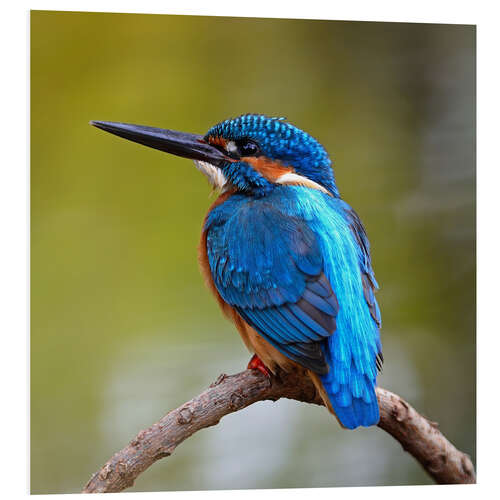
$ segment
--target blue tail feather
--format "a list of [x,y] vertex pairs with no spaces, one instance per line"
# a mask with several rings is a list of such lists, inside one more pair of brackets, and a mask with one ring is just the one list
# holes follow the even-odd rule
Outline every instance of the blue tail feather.
[[364,389],[360,397],[355,397],[347,385],[341,385],[337,392],[333,392],[331,384],[324,384],[327,393],[335,413],[342,425],[349,429],[355,429],[356,427],[363,426],[367,427],[377,424],[379,420],[379,409],[374,384],[365,379]]
[[349,429],[354,429],[360,426],[368,427],[377,424],[380,417],[378,403],[375,391],[376,381],[372,371],[361,373],[351,357],[351,361],[333,359],[327,346],[325,351],[331,370],[320,378],[336,415],[343,426]]
[[332,402],[336,399],[334,395],[331,399],[334,410],[341,423],[348,429],[355,429],[356,427],[363,426],[368,427],[377,424],[379,420],[379,410],[377,402],[367,403],[360,398],[352,398],[351,406],[343,407]]

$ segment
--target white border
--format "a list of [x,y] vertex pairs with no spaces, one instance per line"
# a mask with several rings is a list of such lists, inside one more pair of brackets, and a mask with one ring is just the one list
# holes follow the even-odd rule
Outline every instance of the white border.
[[[2,403],[2,493],[6,498],[18,498],[26,495],[28,449],[25,445],[28,426],[28,401],[26,391],[28,384],[27,348],[28,254],[29,235],[27,229],[29,202],[26,136],[28,114],[27,99],[28,62],[27,13],[28,9],[183,14],[383,21],[478,24],[478,330],[478,470],[479,485],[470,487],[428,487],[352,488],[219,492],[168,493],[170,498],[249,498],[254,496],[280,498],[301,498],[308,493],[318,498],[381,498],[453,495],[456,499],[479,495],[489,497],[491,492],[497,491],[498,435],[499,366],[500,337],[497,313],[500,292],[499,259],[499,211],[497,203],[499,186],[498,134],[499,110],[498,16],[493,2],[422,1],[416,2],[388,1],[366,1],[330,2],[309,0],[305,2],[267,2],[256,0],[239,4],[235,1],[126,1],[82,1],[26,1],[10,2],[2,8],[2,110],[0,117],[2,143],[2,177],[0,198],[2,219],[1,272],[3,357],[1,361]],[[135,498],[164,494],[133,494]]]

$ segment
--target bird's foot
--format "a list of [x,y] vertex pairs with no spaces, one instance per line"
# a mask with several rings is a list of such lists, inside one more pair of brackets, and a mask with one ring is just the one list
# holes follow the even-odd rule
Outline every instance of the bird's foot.
[[254,354],[250,360],[247,366],[248,369],[257,370],[258,370],[262,373],[267,377],[269,378],[271,377],[271,373],[256,354]]

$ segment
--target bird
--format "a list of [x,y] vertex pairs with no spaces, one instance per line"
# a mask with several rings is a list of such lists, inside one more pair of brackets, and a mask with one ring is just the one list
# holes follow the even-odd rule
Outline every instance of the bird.
[[261,371],[268,377],[292,371],[311,379],[325,405],[345,430],[376,425],[380,419],[375,380],[382,367],[383,357],[380,337],[381,315],[374,293],[378,288],[371,262],[370,246],[365,229],[358,215],[340,196],[329,154],[317,140],[285,119],[261,114],[245,114],[219,122],[202,135],[146,126],[115,122],[91,121],[91,125],[115,135],[164,152],[192,160],[218,193],[203,222],[198,254],[201,273],[223,312],[234,324],[252,356],[247,368]]

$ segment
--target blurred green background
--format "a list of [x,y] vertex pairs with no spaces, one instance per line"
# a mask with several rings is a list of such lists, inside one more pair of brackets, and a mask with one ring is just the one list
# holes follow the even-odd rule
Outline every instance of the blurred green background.
[[[379,384],[402,395],[421,412],[438,423],[448,439],[475,459],[475,27],[469,26],[259,19],[32,11],[31,20],[31,493],[79,492],[94,471],[144,427],[206,388],[222,372],[233,373],[245,367],[249,357],[235,329],[225,320],[203,282],[197,267],[197,246],[202,220],[211,201],[207,182],[189,162],[113,137],[87,125],[90,119],[130,122],[201,133],[218,121],[247,112],[284,116],[319,139],[333,155],[340,193],[361,215],[370,237],[382,311],[385,366]],[[133,491],[164,490],[426,484],[432,482],[397,442],[377,428],[344,432],[324,409],[288,401],[257,404],[188,439],[170,458],[161,460],[137,479]]]

